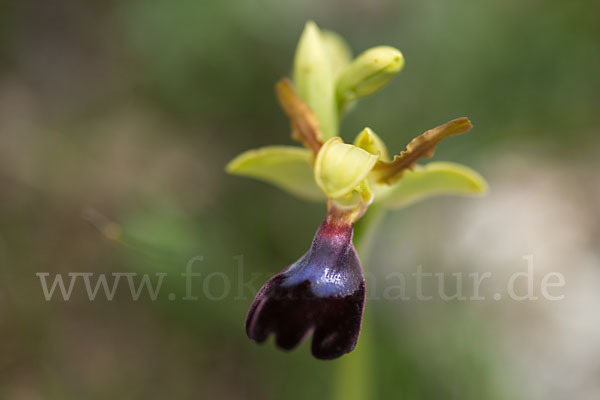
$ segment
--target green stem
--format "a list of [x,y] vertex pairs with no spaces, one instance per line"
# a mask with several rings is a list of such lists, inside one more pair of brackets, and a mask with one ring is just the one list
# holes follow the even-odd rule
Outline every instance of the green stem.
[[362,260],[363,264],[366,264],[369,260],[371,253],[373,241],[377,229],[384,216],[385,210],[376,205],[371,205],[363,217],[355,224],[353,241],[358,253]]
[[[359,400],[373,398],[372,376],[374,369],[371,358],[371,348],[372,344],[369,317],[367,312],[363,321],[360,337],[355,350],[344,356],[338,361],[336,374],[331,398],[335,400]],[[357,251],[362,260],[363,266],[368,263],[376,230],[383,218],[384,213],[382,209],[372,205],[367,213],[355,224],[354,244]]]

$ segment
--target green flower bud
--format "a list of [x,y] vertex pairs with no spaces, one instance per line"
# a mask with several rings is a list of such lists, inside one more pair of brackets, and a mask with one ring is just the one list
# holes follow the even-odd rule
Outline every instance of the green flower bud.
[[358,98],[372,94],[389,82],[404,66],[404,58],[401,52],[393,47],[385,46],[380,46],[369,49],[360,55],[342,71],[338,78],[336,87],[338,103],[341,106]]

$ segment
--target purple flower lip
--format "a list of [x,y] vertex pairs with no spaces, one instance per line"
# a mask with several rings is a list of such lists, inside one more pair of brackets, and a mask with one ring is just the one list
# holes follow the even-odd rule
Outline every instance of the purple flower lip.
[[365,298],[365,282],[359,259],[352,243],[353,230],[351,224],[340,224],[328,218],[321,224],[314,237],[311,248],[297,261],[267,281],[260,290],[250,308],[246,320],[246,330],[248,337],[260,343],[265,341],[270,333],[274,333],[276,345],[285,350],[290,350],[297,346],[305,336],[313,332],[311,351],[317,359],[334,359],[353,350],[358,339],[362,320]]

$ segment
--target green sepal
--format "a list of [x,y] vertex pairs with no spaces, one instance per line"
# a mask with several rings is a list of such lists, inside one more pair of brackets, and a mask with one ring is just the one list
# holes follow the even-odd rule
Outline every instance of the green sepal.
[[387,190],[380,191],[376,200],[388,208],[401,208],[436,195],[461,195],[472,196],[481,195],[487,192],[487,183],[481,175],[472,169],[463,165],[449,162],[433,162],[423,166],[415,166],[414,170],[406,170],[401,179]]
[[291,146],[269,146],[247,151],[230,161],[226,167],[226,171],[231,174],[250,177],[267,182],[287,192],[307,200],[316,201],[323,201],[325,197],[315,182],[311,162],[312,152],[307,149]]
[[352,58],[352,51],[347,43],[338,33],[327,30],[321,30],[321,36],[329,58],[332,72],[335,75],[341,71],[349,64]]
[[321,32],[314,22],[308,21],[305,26],[297,47],[294,62],[293,79],[296,90],[301,99],[311,108],[318,118],[324,139],[328,139],[337,135],[338,127],[338,120],[335,90],[334,74],[327,46],[324,42]]

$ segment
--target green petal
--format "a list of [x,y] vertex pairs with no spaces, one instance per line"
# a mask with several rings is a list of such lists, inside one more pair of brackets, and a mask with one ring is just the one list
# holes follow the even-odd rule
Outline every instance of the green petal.
[[377,160],[379,156],[373,155],[362,149],[356,146],[343,143],[340,137],[334,137],[327,141],[321,148],[316,157],[314,171],[317,184],[329,198],[335,198],[349,194],[355,188],[365,179]]
[[365,150],[370,153],[375,155],[379,154],[379,159],[385,161],[389,161],[389,154],[387,148],[385,144],[371,129],[367,127],[359,134],[357,136],[353,144]]
[[335,74],[339,72],[350,63],[352,57],[352,53],[350,48],[346,41],[341,36],[335,32],[327,30],[321,30],[321,36],[329,58],[332,71]]
[[299,41],[295,56],[294,64],[293,79],[296,90],[301,99],[314,111],[318,118],[324,138],[327,139],[337,135],[338,122],[334,77],[326,45],[324,43],[321,32],[314,22],[308,21]]
[[407,170],[399,181],[388,190],[381,194],[379,200],[386,206],[390,208],[401,208],[434,195],[481,195],[487,192],[487,184],[482,176],[470,168],[459,164],[448,162],[432,162],[423,167],[417,165],[414,170]]
[[226,171],[232,174],[250,177],[270,183],[292,194],[305,199],[315,201],[324,200],[323,194],[315,183],[311,162],[312,152],[307,149],[290,146],[270,146],[247,151],[239,155],[226,166]]

